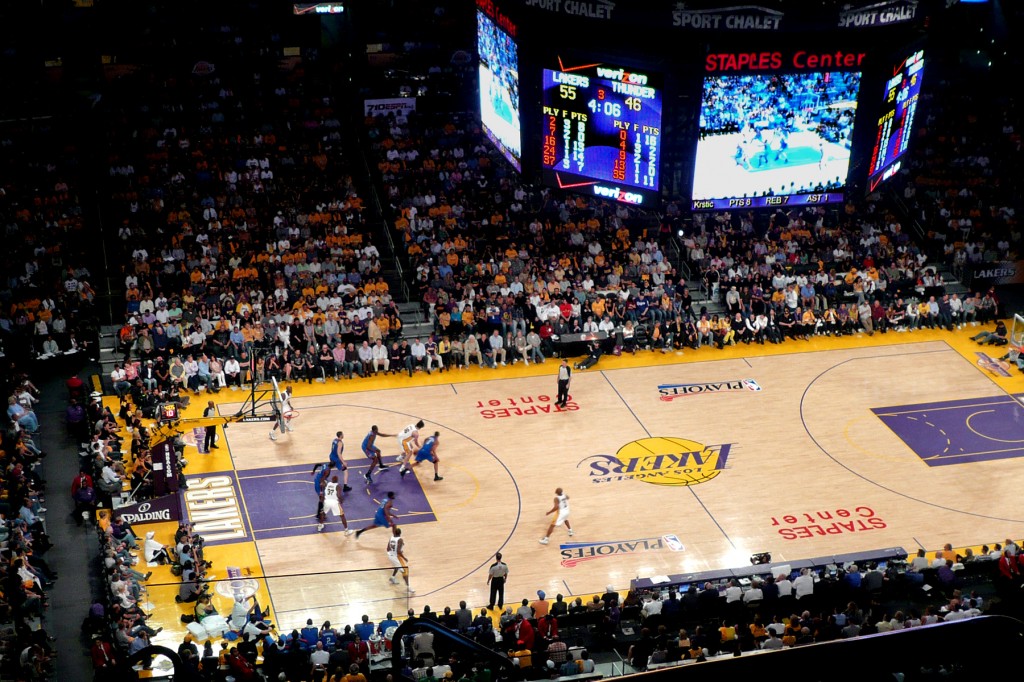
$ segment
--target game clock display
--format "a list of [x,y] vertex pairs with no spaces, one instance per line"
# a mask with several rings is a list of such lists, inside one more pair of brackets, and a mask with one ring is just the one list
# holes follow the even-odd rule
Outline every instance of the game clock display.
[[921,86],[922,71],[925,61],[922,51],[917,51],[894,69],[894,76],[886,82],[885,97],[878,122],[875,142],[872,153],[869,177],[869,186],[872,191],[880,184],[897,173],[902,165],[900,159],[906,151],[912,132]]
[[543,70],[542,179],[548,185],[636,205],[651,205],[657,200],[660,178],[662,93],[660,78],[653,74],[605,64],[575,65],[559,61],[559,70]]

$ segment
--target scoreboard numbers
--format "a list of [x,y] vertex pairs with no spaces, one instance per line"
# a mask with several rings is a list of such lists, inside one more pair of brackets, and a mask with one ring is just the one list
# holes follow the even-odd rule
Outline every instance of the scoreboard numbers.
[[902,166],[901,158],[908,146],[916,113],[925,61],[923,51],[917,51],[902,62],[894,71],[894,76],[887,81],[881,113],[878,119],[875,140],[871,155],[868,179],[869,188],[873,190],[900,170]]
[[566,66],[560,70],[544,69],[543,74],[541,175],[545,183],[555,187],[568,188],[629,203],[649,205],[656,201],[660,183],[662,93],[659,75],[638,72],[604,64],[591,64],[578,68]]

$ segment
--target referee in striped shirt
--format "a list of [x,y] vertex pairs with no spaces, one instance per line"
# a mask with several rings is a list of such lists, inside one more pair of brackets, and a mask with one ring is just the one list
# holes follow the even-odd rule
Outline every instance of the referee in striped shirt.
[[571,375],[571,368],[567,359],[563,358],[558,370],[558,379],[557,383],[558,389],[556,404],[557,407],[566,407],[568,399],[568,394]]

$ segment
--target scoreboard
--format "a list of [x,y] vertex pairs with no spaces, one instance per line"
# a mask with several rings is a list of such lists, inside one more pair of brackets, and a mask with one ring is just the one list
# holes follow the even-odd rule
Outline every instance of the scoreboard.
[[636,205],[653,205],[657,200],[660,180],[662,97],[661,79],[656,75],[607,64],[566,65],[559,60],[559,70],[543,69],[542,124],[542,179],[546,184]]
[[882,182],[896,174],[902,166],[900,159],[907,149],[913,127],[919,96],[924,61],[923,51],[917,51],[911,55],[900,65],[894,69],[894,75],[886,83],[885,96],[878,121],[875,142],[872,150],[869,177],[869,187],[872,191]]

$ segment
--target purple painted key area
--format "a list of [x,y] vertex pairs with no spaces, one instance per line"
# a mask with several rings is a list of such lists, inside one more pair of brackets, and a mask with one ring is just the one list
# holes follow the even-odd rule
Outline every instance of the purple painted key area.
[[966,399],[878,408],[872,410],[911,450],[930,466],[940,466],[1019,457],[1024,456],[1024,407],[1019,400],[1020,396],[999,395],[982,398]]
[[[316,514],[318,499],[313,487],[312,464],[304,464],[240,471],[234,474],[247,514],[248,525],[252,540],[259,540],[317,534]],[[369,465],[349,465],[349,484],[354,490],[343,494],[342,503],[350,528],[358,530],[370,524],[379,505],[389,490],[396,492],[395,508],[400,516],[399,525],[435,521],[436,517],[415,475],[410,474],[400,478],[397,465],[382,473],[375,470],[373,484],[367,486],[362,476]],[[345,531],[340,518],[328,513],[323,533],[339,533]],[[342,472],[336,472],[341,482]]]

